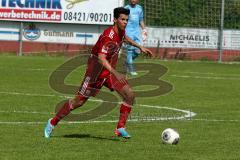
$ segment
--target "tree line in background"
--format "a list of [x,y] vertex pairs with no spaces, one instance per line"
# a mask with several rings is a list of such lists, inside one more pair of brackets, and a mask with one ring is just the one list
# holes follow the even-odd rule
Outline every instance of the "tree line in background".
[[[139,0],[140,5],[144,7],[145,22],[148,26],[175,27],[184,27],[205,28],[219,28],[221,20],[221,6],[222,0]],[[229,29],[240,29],[240,0],[225,0],[224,28]],[[125,0],[125,4],[128,4],[128,0]]]

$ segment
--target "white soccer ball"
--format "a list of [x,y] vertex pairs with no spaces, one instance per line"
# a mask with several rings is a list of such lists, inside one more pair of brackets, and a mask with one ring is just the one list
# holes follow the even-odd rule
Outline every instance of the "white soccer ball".
[[180,138],[179,134],[176,130],[169,128],[165,129],[162,133],[161,137],[162,141],[166,144],[174,144],[174,145],[178,144]]

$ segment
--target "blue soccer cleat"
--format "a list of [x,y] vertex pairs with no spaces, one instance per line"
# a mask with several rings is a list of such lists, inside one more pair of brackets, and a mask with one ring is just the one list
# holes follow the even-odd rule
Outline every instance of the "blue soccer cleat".
[[51,119],[49,119],[47,123],[45,128],[44,133],[45,138],[50,138],[54,128],[54,126],[50,123]]
[[127,133],[128,132],[124,129],[126,128],[120,128],[116,129],[114,133],[116,133],[114,134],[120,137],[122,137],[128,139],[132,137]]

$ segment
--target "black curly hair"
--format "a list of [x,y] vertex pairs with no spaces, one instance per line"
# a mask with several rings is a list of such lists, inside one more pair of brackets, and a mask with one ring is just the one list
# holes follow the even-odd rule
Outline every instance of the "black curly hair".
[[114,11],[114,18],[116,18],[116,19],[120,17],[120,13],[121,14],[129,15],[130,14],[130,10],[123,7],[117,7],[119,8],[115,8]]

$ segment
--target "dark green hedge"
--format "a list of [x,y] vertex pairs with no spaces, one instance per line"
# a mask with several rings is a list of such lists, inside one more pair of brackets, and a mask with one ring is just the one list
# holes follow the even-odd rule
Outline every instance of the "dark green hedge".
[[[145,13],[145,23],[149,26],[174,27],[178,27],[211,28],[218,28],[220,25],[221,8],[221,4],[222,0],[140,0],[140,4],[143,6]],[[225,9],[224,24],[224,28],[233,29],[240,29],[240,0],[225,0]],[[128,0],[125,0],[126,5],[128,2]]]

